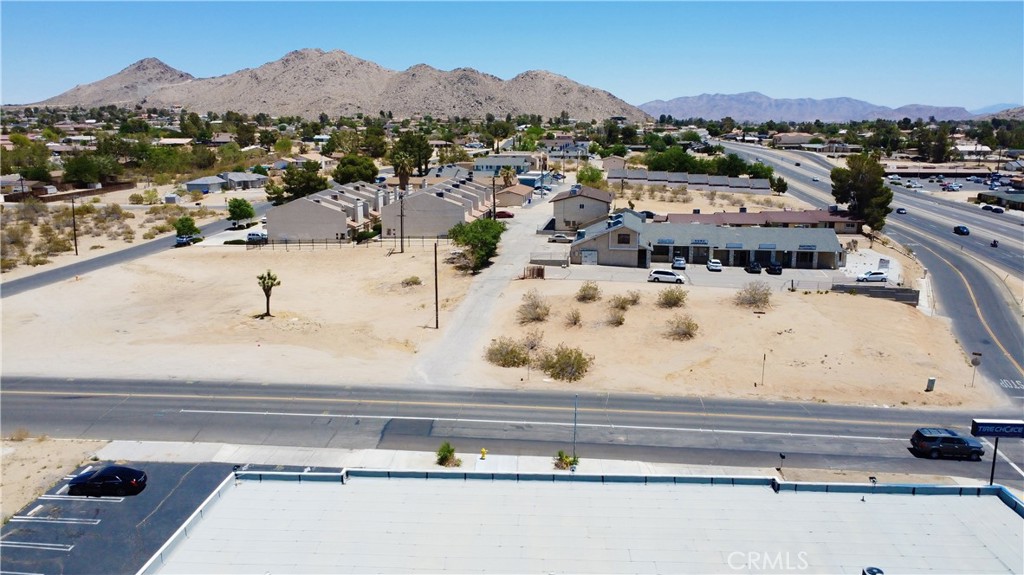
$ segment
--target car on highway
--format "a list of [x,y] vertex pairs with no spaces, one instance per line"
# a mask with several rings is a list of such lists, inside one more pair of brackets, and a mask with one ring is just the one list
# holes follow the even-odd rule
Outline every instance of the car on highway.
[[137,495],[145,489],[147,482],[147,476],[144,471],[124,466],[110,465],[87,471],[77,475],[69,481],[68,494],[74,496],[116,496]]
[[887,176],[887,179],[891,181],[897,181],[901,180],[901,176],[897,175],[893,174],[895,175],[891,175]]
[[514,218],[514,214],[511,212],[501,210],[503,211],[497,211],[495,215],[496,218],[500,219],[505,218],[505,219],[510,218]]
[[984,204],[981,207],[982,210],[991,211],[992,211],[994,207],[992,205]]
[[817,177],[813,177],[812,180],[814,182],[819,182],[820,180],[821,179]]
[[953,228],[953,233],[957,235],[965,236],[969,236],[970,232],[967,226],[962,225],[958,225]]
[[778,262],[773,260],[769,262],[765,269],[766,273],[772,275],[782,275],[783,266]]
[[707,262],[706,266],[709,271],[722,271],[722,264],[720,260],[716,259],[711,259]]
[[1005,210],[1003,208],[999,207],[994,207],[991,209],[992,213],[994,213],[999,214],[1004,213]]
[[856,279],[857,282],[887,282],[888,280],[887,272],[876,270],[861,273]]
[[683,257],[675,257],[671,265],[672,269],[680,269],[685,270],[687,265],[686,259]]
[[548,243],[572,243],[573,239],[565,234],[557,233],[548,238]]
[[907,212],[906,208],[900,207],[901,208],[897,208],[895,211],[896,214],[906,214]]
[[750,261],[752,262],[748,262],[744,269],[747,273],[758,274],[762,273],[762,267],[759,263],[755,261]]
[[192,245],[195,241],[195,237],[192,235],[178,235],[175,239],[174,247],[183,247]]
[[647,282],[667,282],[680,284],[684,283],[683,277],[677,273],[671,270],[657,269],[653,269],[649,274]]
[[954,430],[943,428],[918,428],[911,437],[912,449],[917,453],[936,459],[943,457],[950,457],[967,458],[977,461],[984,455],[984,448],[980,442],[974,438],[960,433]]

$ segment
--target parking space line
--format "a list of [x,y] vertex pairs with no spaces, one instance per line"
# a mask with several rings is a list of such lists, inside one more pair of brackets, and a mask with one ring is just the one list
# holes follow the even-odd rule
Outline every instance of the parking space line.
[[[45,550],[69,552],[76,546],[74,545],[30,542],[4,541],[0,543],[0,547],[22,548],[29,549]],[[0,571],[0,573],[15,573],[17,572],[5,571]]]
[[44,500],[60,500],[67,501],[88,500],[91,502],[111,502],[116,503],[123,502],[125,498],[123,497],[88,497],[86,496],[53,494],[51,495],[42,495],[37,499]]
[[63,494],[69,490],[69,484],[65,484],[55,493],[58,494]]
[[15,516],[10,519],[11,522],[24,522],[45,523],[68,524],[97,525],[100,523],[101,519],[69,518],[51,518],[41,517],[19,516]]

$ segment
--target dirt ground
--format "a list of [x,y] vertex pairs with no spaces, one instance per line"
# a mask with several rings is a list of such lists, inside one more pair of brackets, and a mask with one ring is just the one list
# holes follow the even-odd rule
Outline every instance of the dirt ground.
[[[307,384],[352,382],[411,385],[418,352],[444,336],[434,328],[433,244],[414,244],[390,256],[385,245],[290,251],[216,245],[212,242],[158,254],[3,299],[3,374],[38,374],[44,365],[49,376],[248,381]],[[655,304],[663,285],[613,282],[601,285],[603,300],[585,305],[573,300],[581,282],[572,280],[514,280],[503,293],[505,304],[491,321],[489,336],[472,351],[478,359],[468,379],[478,387],[554,389],[793,400],[899,406],[960,407],[994,405],[999,397],[984,383],[969,387],[972,371],[945,321],[899,303],[835,293],[772,292],[772,306],[760,314],[733,304],[734,289],[688,286],[686,307],[666,311]],[[85,459],[103,442],[3,441],[3,514],[8,516]],[[542,331],[545,345],[567,344],[595,357],[593,368],[579,383],[556,383],[535,370],[498,368],[482,359],[488,341],[503,336],[518,338],[533,328]],[[440,323],[445,326],[475,278],[439,265]],[[698,192],[688,204],[647,199],[635,200],[635,209],[668,212],[737,210],[735,203],[718,196],[714,204]],[[514,314],[523,294],[536,288],[554,311],[546,322],[533,326],[518,325]],[[626,311],[624,324],[615,328],[607,322],[610,298],[634,290],[640,293],[640,303]],[[688,314],[700,326],[694,339],[680,342],[665,336],[669,318]],[[282,282],[271,295],[272,318],[260,318],[266,303],[255,277],[270,268]],[[924,275],[910,258],[893,252],[909,278]],[[60,364],[54,364],[50,350],[56,333],[66,341]],[[570,307],[580,310],[583,325],[569,328],[563,318]],[[45,269],[44,265],[3,274],[3,282]],[[202,200],[210,207],[225,206],[228,195],[212,195]],[[923,392],[928,376],[939,379],[935,392]],[[79,249],[84,254],[120,248],[112,244],[103,250]],[[740,199],[753,212],[756,198]],[[798,202],[786,197],[786,205],[798,209]],[[442,260],[451,246],[440,246]],[[263,198],[249,191],[251,202]]]

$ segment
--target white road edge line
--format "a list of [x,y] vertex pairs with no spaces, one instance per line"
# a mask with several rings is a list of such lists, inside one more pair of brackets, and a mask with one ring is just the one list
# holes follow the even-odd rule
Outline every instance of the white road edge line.
[[38,505],[26,514],[28,516],[33,516],[33,515],[44,507],[43,505]]
[[41,517],[19,516],[13,516],[9,521],[16,522],[54,523],[62,524],[98,525],[101,520],[97,519],[73,518],[49,518]]
[[118,503],[122,502],[126,499],[123,497],[97,497],[77,496],[54,494],[45,494],[37,498],[41,500],[52,500],[75,501],[88,501],[91,503],[95,502]]
[[[0,542],[0,547],[24,548],[42,550],[46,550],[70,552],[75,546],[74,544],[69,545],[65,544],[57,544],[30,542],[8,541]],[[9,574],[22,573],[26,575],[25,572],[0,571],[0,573]]]
[[[357,419],[394,419],[420,421],[434,421],[460,423],[481,423],[501,425],[522,425],[568,427],[574,426],[572,422],[549,422],[518,420],[492,420],[432,417],[373,415],[359,415],[315,413],[257,412],[221,410],[195,410],[181,409],[181,413],[224,415],[287,416],[296,417],[323,417]],[[853,439],[883,441],[896,441],[909,442],[905,439],[886,437],[854,436],[831,434],[806,434],[786,432],[754,431],[676,427],[599,424],[577,424],[578,427],[617,429],[644,431],[671,431],[749,435]]]

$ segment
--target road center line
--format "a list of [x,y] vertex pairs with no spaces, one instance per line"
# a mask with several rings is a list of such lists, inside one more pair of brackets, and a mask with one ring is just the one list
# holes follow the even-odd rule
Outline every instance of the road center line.
[[[522,425],[564,427],[573,427],[573,422],[550,422],[519,420],[496,420],[436,417],[379,415],[364,415],[321,413],[304,413],[207,410],[192,410],[182,409],[180,413],[223,415],[304,417],[390,420],[431,421],[461,423],[477,423],[499,425]],[[901,438],[842,435],[832,434],[812,434],[784,432],[736,430],[728,430],[709,428],[621,425],[612,424],[578,423],[577,427],[605,429],[617,429],[643,431],[671,431],[705,433],[794,437],[888,441],[908,441]]]

